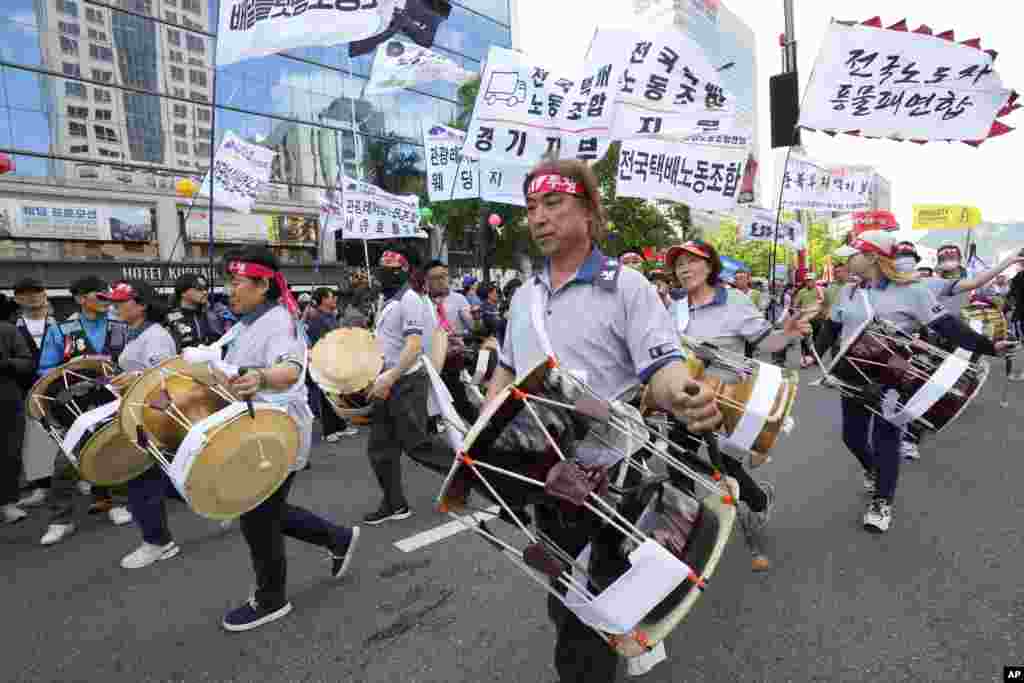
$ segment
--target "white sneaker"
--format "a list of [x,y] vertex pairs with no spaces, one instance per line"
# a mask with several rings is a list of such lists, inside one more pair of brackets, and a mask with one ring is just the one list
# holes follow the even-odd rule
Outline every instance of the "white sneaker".
[[350,426],[340,432],[341,436],[346,437],[350,437],[355,436],[359,434],[359,429],[353,426]]
[[8,504],[3,506],[3,514],[4,522],[9,524],[18,522],[24,519],[28,516],[27,513],[15,504]]
[[148,566],[158,561],[169,559],[175,556],[180,552],[180,547],[173,541],[166,545],[161,546],[145,543],[121,560],[121,567],[127,569],[136,569]]
[[1024,371],[1020,371],[1016,373],[1012,373],[1007,376],[1007,380],[1011,382],[1024,382]]
[[900,441],[900,455],[903,460],[915,461],[920,459],[920,454],[918,444],[908,441]]
[[340,432],[335,432],[328,435],[323,440],[328,443],[335,443],[339,441],[341,437],[342,433]]
[[110,509],[108,513],[109,518],[115,525],[119,526],[131,523],[133,521],[133,517],[130,511],[124,506],[117,506]]
[[50,524],[40,543],[45,546],[53,545],[61,541],[75,532],[76,528],[74,524]]
[[863,517],[863,524],[866,530],[881,533],[887,532],[891,524],[892,516],[892,506],[885,500],[881,498],[874,498],[869,504],[868,508]]
[[31,493],[20,500],[17,504],[20,507],[34,507],[44,504],[48,498],[49,490],[45,488],[36,488]]
[[91,494],[92,490],[92,486],[90,482],[83,480],[79,480],[77,483],[77,488],[81,494],[86,496]]

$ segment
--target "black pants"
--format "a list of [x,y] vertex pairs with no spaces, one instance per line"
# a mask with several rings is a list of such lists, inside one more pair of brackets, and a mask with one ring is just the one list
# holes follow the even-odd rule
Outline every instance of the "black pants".
[[452,397],[454,407],[457,413],[470,425],[474,423],[478,416],[478,410],[469,400],[466,386],[461,379],[459,370],[452,369],[445,367],[442,371],[441,376]]
[[3,442],[4,453],[0,453],[0,505],[16,503],[19,498],[19,483],[22,467],[22,446],[25,429],[25,420],[24,403],[16,400],[0,402],[0,414],[5,415]]
[[900,449],[901,429],[870,412],[862,403],[851,398],[843,397],[842,402],[842,435],[844,443],[865,471],[877,475],[877,494],[891,502],[894,497],[899,477],[900,465]]
[[[724,474],[737,480],[740,491],[740,498],[753,512],[762,512],[767,508],[768,500],[764,491],[740,462],[728,454],[722,453]],[[694,449],[694,454],[676,455],[693,469],[702,473],[711,474],[712,469],[706,462],[695,455],[698,443],[695,437],[682,426],[673,420],[668,439],[686,450]],[[689,493],[695,493],[693,481],[676,470],[670,468],[669,473],[674,485]]]
[[420,371],[400,378],[393,386],[387,400],[378,402],[374,408],[367,452],[370,463],[384,496],[383,505],[390,510],[402,509],[408,505],[403,488],[401,472],[401,458],[403,450],[410,454],[417,449],[429,448],[430,439],[428,430],[427,407],[428,384],[425,372]]
[[273,495],[251,511],[241,516],[241,528],[249,548],[257,583],[255,597],[260,606],[269,609],[275,609],[286,604],[287,561],[284,540],[286,536],[314,545],[329,549],[345,547],[353,537],[351,529],[333,524],[305,509],[289,504],[287,499],[294,477],[292,472]]

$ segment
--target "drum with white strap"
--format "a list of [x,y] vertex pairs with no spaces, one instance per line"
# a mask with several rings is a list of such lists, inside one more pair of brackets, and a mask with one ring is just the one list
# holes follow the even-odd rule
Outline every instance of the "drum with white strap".
[[374,336],[370,331],[360,328],[339,328],[322,337],[311,350],[308,370],[310,376],[323,392],[335,413],[342,419],[369,416],[374,408],[368,398],[369,392],[383,367],[383,357]]
[[54,369],[36,382],[28,396],[28,415],[39,423],[78,471],[82,478],[97,485],[110,486],[123,483],[139,476],[156,463],[146,455],[139,452],[123,434],[118,417],[120,405],[117,393],[109,384],[116,374],[115,366],[106,357],[84,356]]

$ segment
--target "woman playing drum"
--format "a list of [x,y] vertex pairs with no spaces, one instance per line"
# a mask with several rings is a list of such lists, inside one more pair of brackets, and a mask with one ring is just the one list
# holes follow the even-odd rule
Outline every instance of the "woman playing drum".
[[[1010,347],[1006,342],[996,343],[972,331],[940,303],[925,284],[917,282],[916,273],[900,273],[896,266],[897,244],[891,234],[881,231],[866,231],[849,245],[838,250],[835,255],[849,258],[849,269],[862,280],[859,286],[849,285],[841,291],[831,313],[830,321],[822,326],[815,343],[818,354],[831,346],[835,338],[841,335],[843,342],[852,340],[864,323],[876,317],[889,322],[905,332],[912,333],[925,326],[952,341],[961,348],[994,356]],[[864,469],[864,489],[873,497],[863,517],[865,529],[884,533],[891,525],[893,501],[899,474],[901,428],[875,416],[863,402],[844,396],[842,403],[843,441]],[[890,387],[878,386],[876,392],[882,396]]]
[[[702,342],[709,342],[721,349],[742,356],[747,343],[760,347],[769,352],[778,351],[811,331],[811,325],[800,317],[786,318],[782,332],[772,333],[770,324],[746,296],[726,288],[720,283],[721,263],[715,248],[706,242],[694,240],[671,248],[666,255],[666,264],[683,288],[674,292],[670,309],[680,334]],[[726,454],[724,461],[726,474],[735,478],[740,484],[740,500],[746,503],[751,513],[745,521],[748,531],[759,533],[767,522],[774,503],[774,488],[769,484],[755,482],[740,462]],[[697,443],[682,426],[675,422],[668,438],[678,444]],[[754,569],[767,569],[767,560],[755,549]]]

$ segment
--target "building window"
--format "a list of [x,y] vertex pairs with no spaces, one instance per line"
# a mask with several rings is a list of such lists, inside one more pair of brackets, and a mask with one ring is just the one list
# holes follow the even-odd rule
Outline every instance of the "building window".
[[197,120],[203,122],[209,122],[211,119],[211,111],[208,109],[199,108],[196,110]]
[[89,111],[87,107],[67,106],[67,115],[69,118],[86,119],[88,118]]
[[168,54],[170,62],[180,63],[184,63],[184,56],[183,52],[174,50],[169,50]]
[[197,143],[194,145],[195,155],[200,156],[208,157],[211,151],[211,145],[207,143]]
[[104,23],[104,19],[102,11],[91,7],[86,7],[86,16],[87,20],[91,22],[100,24]]
[[165,12],[165,18],[167,22],[177,24],[178,20],[177,14],[173,12]]
[[64,75],[68,76],[77,77],[81,77],[80,65],[73,63],[68,63],[66,62],[62,64],[62,68]]
[[179,47],[181,46],[181,32],[177,30],[172,30],[168,29],[167,34],[168,42],[172,45]]
[[95,109],[94,114],[95,120],[100,121],[112,121],[112,111],[100,109]]
[[60,21],[59,24],[59,29],[61,33],[69,35],[78,36],[80,35],[80,26],[76,23]]
[[201,9],[200,0],[182,0],[182,9],[196,13],[201,13]]
[[78,8],[76,3],[72,0],[56,0],[56,6],[58,11],[69,16],[76,17],[78,16]]
[[189,77],[190,75],[190,83],[197,86],[206,87],[207,85],[207,76],[205,72],[198,71],[194,70],[190,70]]
[[94,98],[96,102],[101,103],[109,103],[112,101],[112,97],[110,91],[100,89],[96,88],[94,91]]
[[195,101],[208,102],[208,98],[205,94],[193,91],[189,92],[189,98]]
[[177,136],[183,137],[187,137],[187,124],[173,124],[173,134]]
[[109,39],[106,33],[89,27],[88,31],[88,35],[89,39],[99,42],[109,42]]
[[186,16],[182,16],[182,24],[186,27],[191,29],[201,31],[205,29],[200,23],[192,21]]
[[94,131],[98,140],[113,142],[117,142],[118,138],[115,130],[104,126],[94,125]]
[[176,66],[171,66],[170,71],[171,79],[180,82],[184,81],[184,69]]
[[87,137],[87,127],[85,124],[70,122],[69,125],[69,134],[74,137]]
[[113,74],[111,71],[107,71],[98,69],[92,69],[92,76],[93,80],[101,82],[108,83],[112,82],[112,78]]
[[177,154],[182,155],[189,155],[189,147],[187,142],[181,141],[175,141],[175,150]]
[[113,56],[112,49],[108,47],[92,44],[90,44],[90,56],[94,59],[101,61],[105,61],[109,62],[113,61]]
[[74,145],[70,147],[70,154],[88,154],[89,150],[89,145]]
[[200,58],[190,57],[188,61],[190,66],[196,66],[205,67],[206,65],[205,60]]
[[187,47],[189,51],[199,53],[205,53],[205,42],[202,37],[189,34],[186,35]]
[[210,128],[199,127],[197,130],[197,137],[201,138],[208,139],[212,137],[212,132]]
[[186,89],[179,87],[173,87],[172,92],[173,96],[181,98],[186,98]]
[[187,118],[188,113],[186,105],[182,104],[174,104],[173,107],[174,116],[178,118]]
[[74,97],[87,98],[87,90],[84,84],[77,82],[65,81],[65,96]]
[[60,36],[60,46],[63,53],[73,55],[77,55],[78,51],[78,42],[75,40],[64,36]]
[[104,148],[100,147],[98,150],[100,155],[105,157],[114,158],[119,158],[122,156],[120,152],[111,150]]
[[172,7],[176,7],[177,5],[177,1],[175,0],[165,0],[165,4],[168,6]]

